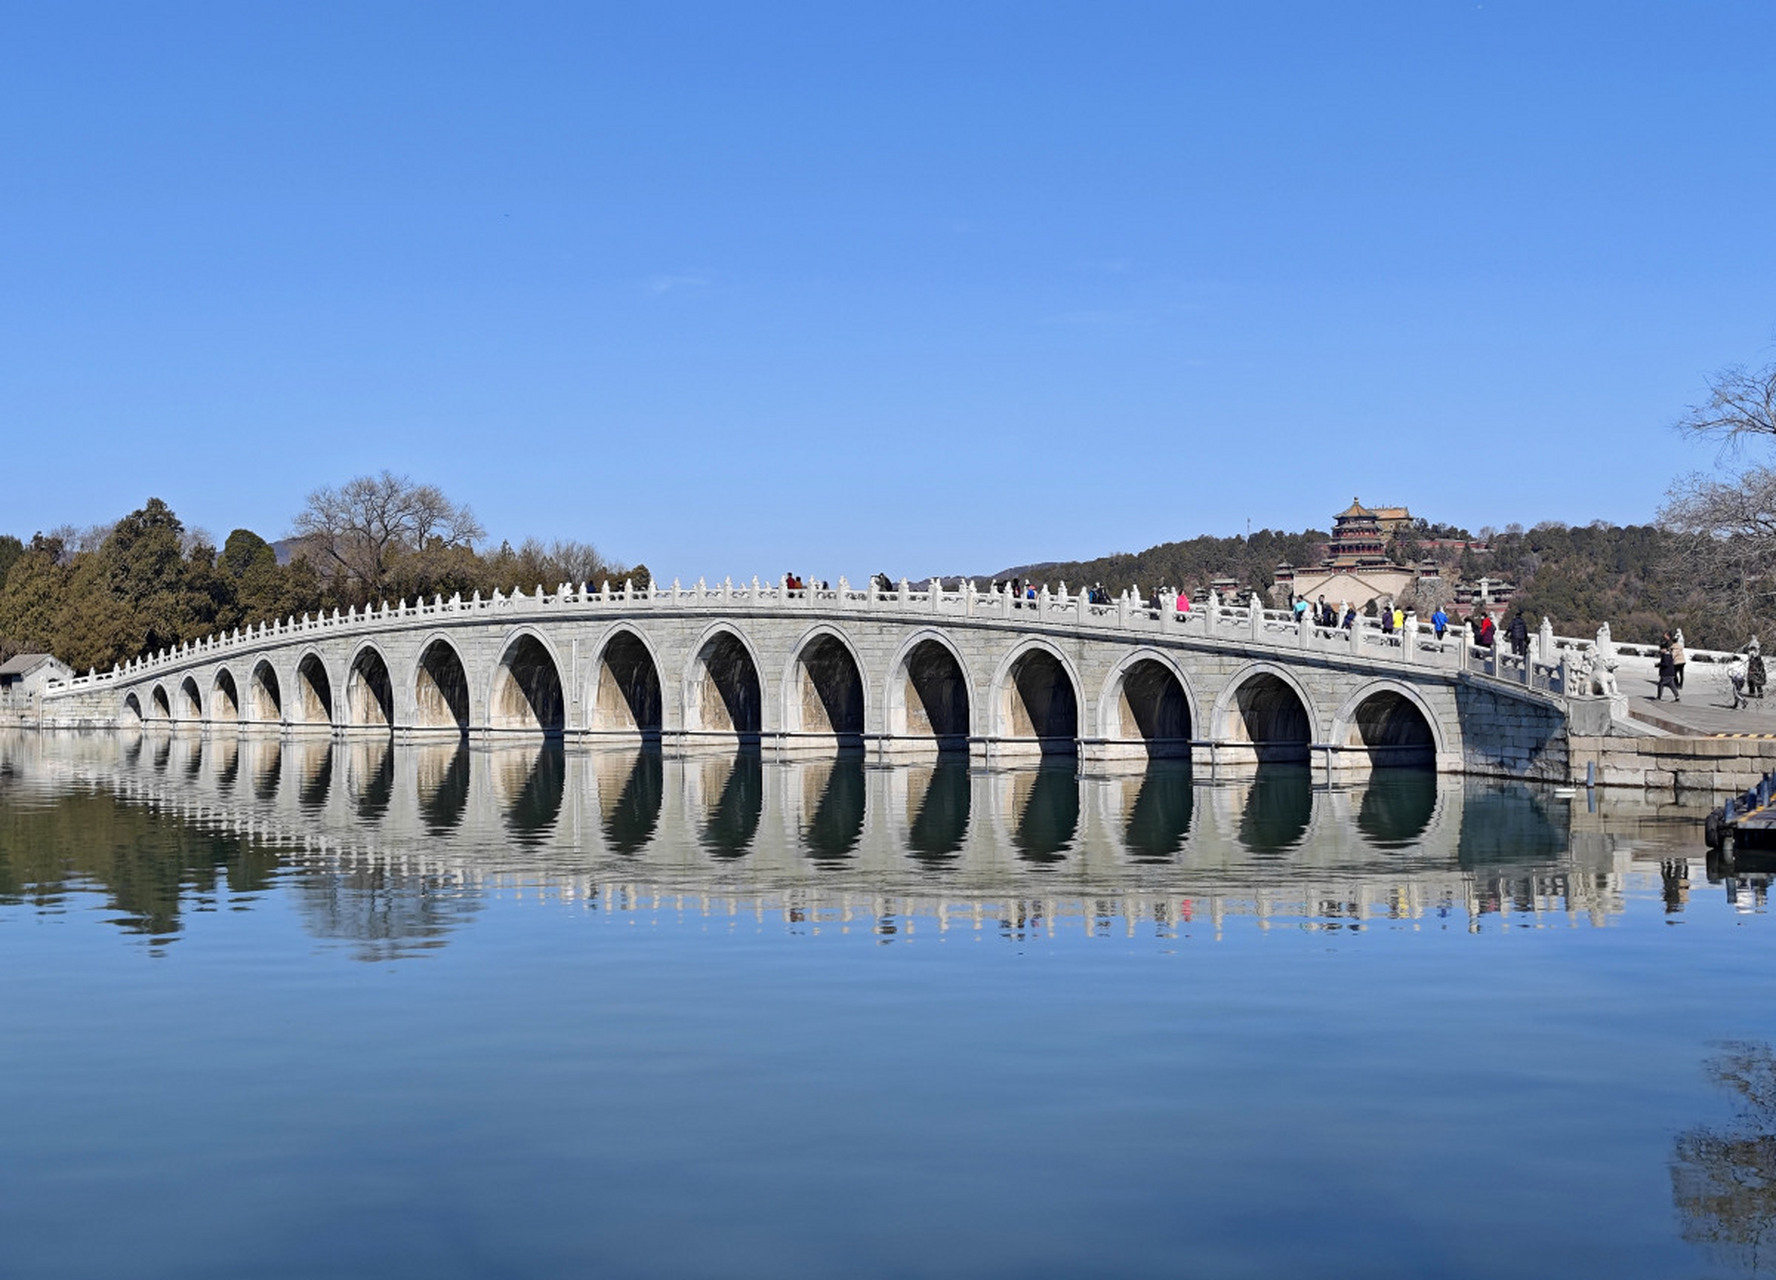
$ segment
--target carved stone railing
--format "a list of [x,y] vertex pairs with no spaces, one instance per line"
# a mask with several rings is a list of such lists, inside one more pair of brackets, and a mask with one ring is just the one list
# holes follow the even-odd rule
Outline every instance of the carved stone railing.
[[[1285,611],[1211,598],[1181,614],[1167,604],[1156,608],[1133,591],[1093,603],[1088,592],[1042,587],[1031,596],[994,585],[981,591],[972,580],[936,581],[917,591],[904,579],[893,588],[818,585],[792,589],[783,581],[769,584],[753,581],[643,588],[561,584],[551,594],[539,584],[534,591],[396,602],[263,623],[204,638],[50,687],[57,694],[135,682],[152,673],[304,637],[389,629],[421,621],[539,618],[564,612],[706,609],[731,611],[803,609],[887,617],[921,616],[1097,630],[1122,635],[1191,638],[1297,649],[1319,655],[1340,655],[1408,667],[1483,675],[1557,697],[1569,693],[1568,665],[1591,642],[1542,633],[1535,638],[1529,661],[1473,644],[1465,627],[1453,626],[1440,641],[1422,622],[1387,634],[1374,619],[1358,618],[1351,627],[1325,627]],[[1691,661],[1723,662],[1734,656],[1691,649]],[[1618,645],[1618,652],[1637,657],[1642,646]]]

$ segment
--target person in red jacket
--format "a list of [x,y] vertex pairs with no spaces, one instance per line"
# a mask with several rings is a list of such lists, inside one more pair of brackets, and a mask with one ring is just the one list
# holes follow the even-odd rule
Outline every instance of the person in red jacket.
[[1481,647],[1493,647],[1496,635],[1496,626],[1490,614],[1485,614],[1482,620],[1479,631],[1478,642]]

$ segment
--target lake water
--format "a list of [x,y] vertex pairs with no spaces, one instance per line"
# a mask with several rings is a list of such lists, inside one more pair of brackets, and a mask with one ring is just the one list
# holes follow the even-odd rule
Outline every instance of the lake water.
[[586,750],[155,734],[139,737],[0,735],[0,1073],[11,1102],[0,1130],[0,1275],[25,1277],[1090,1276],[1669,1276],[1754,1274],[1776,1262],[1776,948],[1761,873],[1709,874],[1695,806],[1405,773],[1335,787],[1301,769],[1219,778],[1171,765],[1116,775],[1067,764],[1020,770]]

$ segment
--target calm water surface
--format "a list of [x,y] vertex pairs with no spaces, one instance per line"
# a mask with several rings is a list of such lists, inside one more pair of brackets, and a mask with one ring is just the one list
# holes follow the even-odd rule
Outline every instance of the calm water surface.
[[1695,807],[1405,774],[1334,788],[1300,770],[1221,779],[1169,765],[1118,775],[1065,766],[1011,770],[555,749],[153,734],[129,738],[0,734],[0,1074],[11,1100],[0,1133],[0,1275],[25,1277],[454,1276],[1706,1276],[1776,1271],[1776,953],[1762,873],[1706,866]]

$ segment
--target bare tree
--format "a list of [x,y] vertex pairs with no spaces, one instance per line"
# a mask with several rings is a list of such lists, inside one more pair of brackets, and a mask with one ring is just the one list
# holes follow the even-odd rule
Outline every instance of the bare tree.
[[467,505],[451,502],[437,486],[416,484],[385,469],[379,476],[360,476],[338,487],[324,487],[311,492],[293,527],[322,571],[360,587],[370,599],[383,593],[393,561],[401,555],[438,547],[469,548],[486,533]]
[[[1698,589],[1732,622],[1741,627],[1753,626],[1776,605],[1776,468],[1754,464],[1740,473],[1721,476],[1693,474],[1680,478],[1669,490],[1657,520],[1672,537],[1665,565],[1674,580]],[[1684,434],[1721,440],[1723,456],[1751,440],[1776,440],[1776,363],[1758,372],[1733,365],[1710,378],[1708,401],[1690,407],[1675,425]]]
[[1666,565],[1677,580],[1697,587],[1741,627],[1776,605],[1776,468],[1759,465],[1723,480],[1694,473],[1678,481],[1669,492],[1667,502],[1659,514],[1659,524],[1673,535]]
[[1676,425],[1680,431],[1691,434],[1721,438],[1729,448],[1749,437],[1776,437],[1776,362],[1761,371],[1752,371],[1743,366],[1733,366],[1720,371],[1710,381],[1710,398],[1706,403],[1690,407]]

